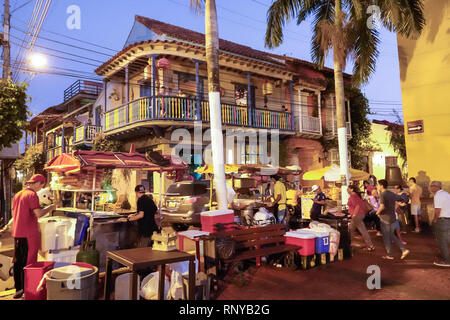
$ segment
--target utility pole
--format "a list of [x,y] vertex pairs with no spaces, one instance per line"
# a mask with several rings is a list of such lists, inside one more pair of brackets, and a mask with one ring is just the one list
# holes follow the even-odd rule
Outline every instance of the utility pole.
[[6,80],[10,79],[10,4],[9,0],[4,0],[4,6],[3,35],[2,39],[3,53],[3,74],[2,79]]

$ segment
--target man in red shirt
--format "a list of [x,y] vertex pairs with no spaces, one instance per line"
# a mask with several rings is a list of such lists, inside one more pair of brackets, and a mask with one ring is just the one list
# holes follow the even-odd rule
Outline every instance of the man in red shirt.
[[14,239],[15,246],[14,259],[14,277],[16,292],[14,296],[15,299],[21,298],[23,294],[24,284],[24,267],[29,264],[37,262],[37,257],[41,242],[38,219],[51,211],[56,210],[56,205],[51,205],[41,210],[39,200],[37,192],[45,186],[46,180],[43,175],[38,174],[33,176],[30,180],[25,183],[27,187],[15,195],[12,201],[12,212],[13,218],[12,231],[12,235]]

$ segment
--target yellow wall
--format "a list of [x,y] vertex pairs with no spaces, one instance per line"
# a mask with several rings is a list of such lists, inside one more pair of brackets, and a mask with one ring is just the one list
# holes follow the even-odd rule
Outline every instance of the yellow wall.
[[386,169],[386,157],[393,156],[397,157],[397,165],[402,169],[402,161],[398,154],[394,150],[390,143],[390,132],[385,130],[387,126],[382,124],[372,123],[372,130],[371,139],[376,143],[376,147],[381,150],[373,152],[371,157],[372,163],[371,173],[378,179],[385,179]]
[[416,40],[409,40],[399,37],[399,55],[405,127],[406,131],[408,121],[423,120],[424,124],[424,133],[406,135],[406,141],[409,177],[417,177],[421,180],[439,180],[443,182],[445,189],[450,190],[450,101],[450,1],[432,0],[424,0],[426,26],[420,37]]

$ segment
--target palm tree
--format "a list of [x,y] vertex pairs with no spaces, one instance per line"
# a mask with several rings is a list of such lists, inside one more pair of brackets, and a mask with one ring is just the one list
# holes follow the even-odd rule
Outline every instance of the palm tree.
[[219,209],[227,209],[227,192],[225,178],[222,127],[220,93],[219,68],[219,49],[218,26],[215,0],[190,0],[191,5],[197,13],[201,11],[202,3],[205,3],[205,37],[206,57],[208,77],[208,86],[210,117],[211,141],[214,174],[214,179],[218,205]]
[[[368,23],[372,17],[368,12],[374,8],[378,11],[381,24],[389,30],[408,37],[421,32],[425,23],[423,12],[423,5],[421,0],[275,0],[267,12],[267,26],[265,38],[266,47],[272,48],[280,45],[283,41],[283,28],[286,22],[292,19],[296,19],[298,25],[305,21],[307,17],[314,16],[311,56],[313,60],[319,67],[323,67],[325,59],[330,51],[333,49],[335,89],[339,149],[342,186],[347,186],[349,182],[349,176],[344,99],[344,90],[343,71],[348,58],[352,57],[354,61],[353,76],[353,85],[359,85],[367,81],[375,69],[376,60],[378,56],[379,32]],[[347,198],[343,187],[343,199]]]

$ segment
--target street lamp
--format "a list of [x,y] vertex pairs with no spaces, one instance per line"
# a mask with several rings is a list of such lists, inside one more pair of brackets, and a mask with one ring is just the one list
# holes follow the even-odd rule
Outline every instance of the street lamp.
[[44,55],[37,53],[32,53],[29,58],[31,66],[37,69],[43,69],[48,65],[46,57]]

